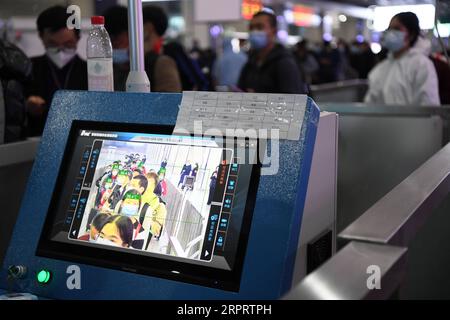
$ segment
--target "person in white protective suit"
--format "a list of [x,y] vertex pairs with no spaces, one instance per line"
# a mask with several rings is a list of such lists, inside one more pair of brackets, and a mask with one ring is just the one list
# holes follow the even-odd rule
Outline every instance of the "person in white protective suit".
[[388,29],[384,34],[382,40],[382,45],[389,51],[388,58],[377,65],[369,74],[369,90],[365,98],[365,103],[392,105],[419,106],[436,106],[440,105],[438,80],[435,68],[429,57],[431,49],[431,45],[429,41],[421,36],[419,21],[416,15],[411,12],[404,12],[396,15],[392,18]]

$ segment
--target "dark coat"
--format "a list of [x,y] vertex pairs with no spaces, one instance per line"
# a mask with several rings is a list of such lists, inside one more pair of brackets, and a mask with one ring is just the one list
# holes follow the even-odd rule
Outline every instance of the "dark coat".
[[[19,140],[23,137],[23,129],[25,125],[26,115],[25,107],[24,86],[31,76],[32,67],[31,62],[19,48],[6,41],[0,40],[0,90],[3,90],[3,95],[5,108],[5,135],[4,137],[5,142],[13,142]],[[3,139],[1,136],[0,141]]]
[[77,56],[63,68],[59,70],[45,55],[37,57],[31,59],[33,67],[32,74],[32,81],[27,91],[27,96],[33,95],[42,97],[47,103],[45,113],[39,117],[29,117],[28,122],[29,131],[27,135],[32,136],[41,135],[44,127],[53,96],[56,91],[61,89],[72,90],[87,90],[88,86],[87,75],[87,63]]
[[181,174],[183,176],[189,175],[192,169],[192,166],[191,165],[187,165],[185,164],[182,169]]
[[431,57],[431,59],[434,64],[438,78],[439,84],[439,92],[440,96],[441,104],[446,105],[450,104],[450,69],[449,65],[438,58],[434,57]]
[[277,93],[302,94],[306,92],[306,88],[302,80],[294,58],[291,52],[286,49],[281,45],[277,44],[268,55],[262,64],[258,67],[256,53],[251,53],[248,61],[243,68],[238,84],[238,87],[244,91],[253,91],[259,93]]

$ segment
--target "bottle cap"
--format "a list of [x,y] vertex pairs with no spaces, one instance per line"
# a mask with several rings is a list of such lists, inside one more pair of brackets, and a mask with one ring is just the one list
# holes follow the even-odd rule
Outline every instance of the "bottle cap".
[[105,18],[102,16],[93,16],[91,19],[91,24],[94,25],[104,25],[105,21]]

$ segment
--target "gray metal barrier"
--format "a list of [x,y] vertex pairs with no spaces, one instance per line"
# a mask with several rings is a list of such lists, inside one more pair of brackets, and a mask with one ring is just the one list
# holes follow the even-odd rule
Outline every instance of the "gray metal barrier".
[[[181,249],[191,255],[198,251],[201,245],[200,241],[192,242],[201,235],[204,220],[201,214],[190,201],[187,200],[187,195],[181,191],[169,181],[167,181],[168,195],[164,198],[167,208],[167,215],[164,227],[164,232],[171,240],[167,249],[167,253],[171,253],[178,244]],[[175,245],[172,241],[178,242]]]
[[34,138],[26,141],[10,144],[0,145],[0,226],[0,263],[2,262],[8,246],[20,207],[21,200],[26,188],[26,184],[30,173],[38,146],[40,142],[40,138]]
[[366,241],[386,244],[390,244],[407,246],[411,241],[420,227],[427,220],[428,216],[444,199],[450,192],[450,143],[386,195],[343,231],[338,236],[343,239]]
[[[374,205],[353,223],[340,233],[339,238],[350,242],[325,264],[309,275],[284,298],[287,299],[352,299],[391,298],[394,294],[399,298],[450,298],[447,273],[450,260],[448,255],[450,222],[449,207],[445,200],[449,200],[450,190],[450,144],[448,144]],[[370,276],[374,268],[379,268],[381,280],[379,289],[371,287]],[[439,261],[440,268],[428,268],[430,259]],[[434,237],[443,242],[440,250],[434,250]],[[428,276],[432,281],[428,284],[422,280]],[[404,258],[408,249],[408,260]],[[433,215],[439,219],[433,222]],[[424,228],[429,234],[423,233]],[[415,282],[422,282],[418,286]],[[419,237],[420,243],[416,242]]]
[[[357,242],[351,242],[317,270],[309,275],[297,286],[292,289],[283,299],[288,300],[337,300],[384,299],[388,299],[393,295],[403,278],[406,259],[407,248],[396,247]],[[371,272],[379,272],[380,278],[379,285],[369,277]]]
[[446,129],[450,115],[450,107],[435,107],[373,106],[369,106],[361,104],[337,104],[325,103],[320,105],[321,109],[325,111],[335,112],[339,114],[339,133],[337,211],[337,230],[341,231],[358,217],[389,191],[403,180],[428,159],[442,148],[443,144],[447,141]]
[[5,125],[5,103],[3,93],[3,87],[1,81],[0,82],[0,145],[4,143]]
[[329,102],[344,102],[348,103],[355,102],[363,102],[366,93],[368,89],[368,81],[363,79],[353,79],[349,80],[310,86],[310,94],[313,99],[318,103]]
[[450,143],[367,211],[340,234],[340,238],[346,240],[353,240],[357,238],[364,241],[408,246],[408,262],[406,270],[405,280],[399,288],[398,296],[402,299],[450,299],[450,279],[447,274],[450,267],[450,209]]

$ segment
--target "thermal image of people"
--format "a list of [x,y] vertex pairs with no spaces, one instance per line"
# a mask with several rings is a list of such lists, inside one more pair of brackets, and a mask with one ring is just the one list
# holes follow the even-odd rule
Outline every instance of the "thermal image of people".
[[156,187],[154,192],[157,196],[161,197],[162,196],[167,196],[167,183],[165,180],[165,170],[160,170],[158,173],[159,181],[158,185]]
[[108,210],[114,212],[117,205],[122,198],[125,193],[128,184],[132,177],[131,171],[127,170],[120,170],[114,187],[111,192],[111,194],[106,202],[104,206],[104,210]]
[[154,173],[148,173],[147,178],[149,183],[148,185],[147,192],[144,194],[143,199],[144,204],[142,209],[145,213],[144,214],[145,217],[151,217],[151,223],[150,221],[152,235],[154,235],[156,239],[160,238],[167,213],[166,206],[159,196],[154,193],[155,189],[158,184],[158,176]]
[[141,194],[138,190],[134,189],[130,189],[124,194],[123,198],[118,205],[118,208],[117,213],[121,215],[127,216],[131,218],[138,218],[139,216],[139,210],[141,203],[141,199],[142,195]]
[[164,169],[165,172],[167,165],[168,164],[167,159],[164,159],[162,163],[161,161],[160,171]]
[[[129,189],[125,194],[122,200],[119,205],[118,214],[124,216],[128,217],[132,223],[133,227],[133,234],[131,247],[137,249],[142,249],[146,240],[149,236],[146,232],[146,230],[142,227],[142,223],[140,217],[140,212],[142,197],[142,192],[136,189]],[[138,181],[136,178],[132,180]]]
[[[95,172],[91,189],[80,227],[78,240],[86,241],[95,245],[97,244],[183,257],[199,258],[202,244],[201,236],[205,234],[210,208],[206,203],[213,191],[209,179],[222,160],[222,149],[218,148],[205,153],[205,149],[188,146],[181,150],[167,145],[150,145],[142,143],[107,141],[103,146]],[[196,189],[192,188],[195,181]]]
[[194,186],[197,176],[199,168],[199,164],[197,163],[196,163],[194,168],[192,170],[191,175],[193,178],[193,182],[191,188],[192,190],[194,187]]
[[213,173],[210,178],[209,190],[209,194],[207,204],[210,205],[211,205],[211,201],[212,202],[215,190],[215,188],[217,180],[218,173],[218,169],[216,169]]
[[181,184],[182,188],[183,189],[184,189],[184,185],[185,177],[190,175],[192,168],[192,166],[190,160],[187,160],[186,164],[183,167],[180,174],[180,179],[178,185],[179,187]]

